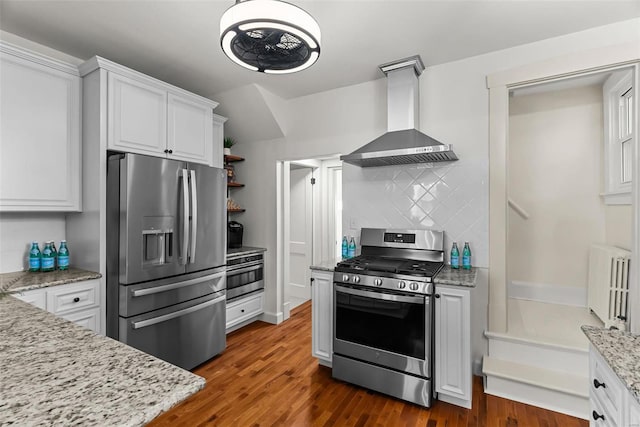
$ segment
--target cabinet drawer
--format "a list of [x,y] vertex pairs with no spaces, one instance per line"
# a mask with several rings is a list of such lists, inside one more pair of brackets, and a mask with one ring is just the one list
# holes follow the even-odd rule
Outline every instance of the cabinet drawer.
[[100,329],[100,311],[99,307],[86,310],[78,311],[61,315],[60,317],[75,323],[83,327],[91,330],[98,333]]
[[77,284],[66,286],[60,289],[52,288],[47,291],[47,310],[54,314],[60,315],[82,309],[94,307],[99,305],[100,298],[99,285],[99,280],[90,280],[92,281],[81,282]]
[[590,378],[590,395],[600,402],[602,407],[618,420],[622,404],[624,388],[610,368],[602,359],[600,355],[594,352],[594,361]]
[[264,292],[244,298],[227,304],[226,316],[227,314],[226,323],[226,327],[227,329],[253,317],[263,313]]
[[41,309],[46,310],[46,300],[45,291],[41,289],[35,289],[37,290],[26,291],[13,294],[13,296],[25,302],[33,305]]
[[617,421],[601,404],[601,402],[596,399],[591,398],[590,401],[589,423],[590,427],[617,427],[618,425]]

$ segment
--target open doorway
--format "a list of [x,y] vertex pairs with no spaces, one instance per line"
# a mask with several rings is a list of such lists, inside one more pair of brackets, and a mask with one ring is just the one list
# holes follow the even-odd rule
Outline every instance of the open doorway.
[[339,256],[342,221],[342,199],[341,162],[334,156],[320,158],[278,162],[277,170],[278,196],[277,228],[278,240],[277,261],[277,270],[278,286],[284,321],[288,318],[292,309],[310,300],[311,295],[310,282],[310,266]]

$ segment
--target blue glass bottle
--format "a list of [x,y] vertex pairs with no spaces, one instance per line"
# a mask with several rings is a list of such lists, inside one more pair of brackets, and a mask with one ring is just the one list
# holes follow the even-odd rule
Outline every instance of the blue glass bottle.
[[467,269],[467,270],[471,269],[471,253],[469,245],[468,241],[467,243],[466,241],[463,249],[462,264],[463,269]]
[[38,241],[32,241],[32,244],[29,255],[29,271],[34,272],[38,272],[41,267],[41,252],[38,245]]
[[348,257],[348,241],[346,236],[343,236],[341,250],[341,254],[343,259],[349,258]]
[[58,269],[61,270],[67,270],[69,267],[69,251],[66,242],[66,240],[62,240],[60,244],[60,248],[58,252]]
[[348,258],[351,258],[355,257],[356,249],[356,245],[353,237],[352,236],[348,245]]
[[460,267],[459,252],[456,242],[453,242],[450,259],[451,268],[453,269],[457,269]]

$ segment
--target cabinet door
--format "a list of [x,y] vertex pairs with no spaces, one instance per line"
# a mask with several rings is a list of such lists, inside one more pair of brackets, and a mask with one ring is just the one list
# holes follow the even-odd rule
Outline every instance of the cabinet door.
[[44,289],[37,289],[33,290],[20,292],[13,294],[13,296],[25,302],[35,306],[41,309],[46,309],[46,297]]
[[109,114],[108,127],[108,148],[121,151],[165,157],[165,151],[167,143],[167,91],[161,88],[109,72],[108,85],[108,110]]
[[62,70],[66,65],[0,44],[0,211],[79,211],[81,207],[80,160],[81,156],[80,135],[80,76]]
[[91,308],[93,309],[84,310],[66,314],[59,316],[65,319],[75,323],[83,327],[91,330],[97,333],[100,333],[100,308]]
[[213,141],[212,145],[213,149],[212,156],[212,166],[214,167],[223,168],[224,160],[223,150],[224,130],[224,123],[228,120],[225,117],[213,114]]
[[470,345],[470,294],[468,290],[438,287],[435,294],[440,296],[436,300],[435,337],[435,379],[436,391],[441,395],[440,399],[446,401],[448,396],[461,401],[455,402],[471,408],[471,383],[472,379]]
[[333,276],[332,272],[328,272],[312,270],[311,275],[312,309],[312,352],[313,356],[321,360],[331,363],[332,359],[333,331]]
[[191,161],[209,165],[212,161],[213,143],[213,129],[211,125],[213,112],[211,107],[196,100],[169,93],[168,98],[168,136],[167,147],[169,151],[169,158],[178,160]]
[[627,425],[634,427],[636,426],[640,427],[640,403],[636,400],[635,396],[630,393],[627,394],[628,404],[628,421]]

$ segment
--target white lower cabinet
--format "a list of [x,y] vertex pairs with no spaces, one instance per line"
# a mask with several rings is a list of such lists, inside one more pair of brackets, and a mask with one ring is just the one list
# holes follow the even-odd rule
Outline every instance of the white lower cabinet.
[[640,427],[640,404],[613,371],[596,349],[590,346],[590,412],[589,416],[590,426],[610,426],[615,427],[619,426]]
[[438,393],[438,399],[471,409],[472,397],[472,375],[471,356],[470,291],[465,288],[436,285],[435,310],[435,388]]
[[321,270],[311,270],[312,316],[312,355],[319,359],[320,363],[331,367],[332,360],[333,328],[333,272]]
[[264,311],[264,291],[253,293],[246,297],[237,299],[226,304],[226,329],[228,333],[235,327],[263,313]]
[[101,334],[100,297],[100,281],[97,279],[26,291],[13,294],[16,298],[31,304],[96,332]]

